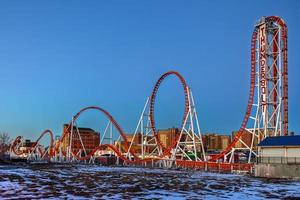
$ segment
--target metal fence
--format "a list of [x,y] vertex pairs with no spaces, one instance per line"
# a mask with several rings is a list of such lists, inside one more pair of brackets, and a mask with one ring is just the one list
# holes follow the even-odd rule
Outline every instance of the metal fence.
[[257,163],[276,164],[300,164],[300,157],[258,157],[257,159]]

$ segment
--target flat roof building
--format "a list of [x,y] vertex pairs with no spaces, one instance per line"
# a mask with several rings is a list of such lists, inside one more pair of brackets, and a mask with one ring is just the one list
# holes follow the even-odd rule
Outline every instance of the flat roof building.
[[259,152],[258,162],[255,166],[255,177],[279,178],[300,178],[300,135],[295,135],[293,136],[280,136],[268,137],[263,140],[258,144],[258,148]]
[[259,150],[260,162],[277,163],[300,163],[300,135],[296,135],[292,136],[284,136],[268,137],[263,140],[258,144]]

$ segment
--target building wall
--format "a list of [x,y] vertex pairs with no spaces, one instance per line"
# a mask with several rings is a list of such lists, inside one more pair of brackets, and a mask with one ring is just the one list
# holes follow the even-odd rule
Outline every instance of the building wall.
[[260,152],[262,157],[285,157],[285,148],[261,148]]
[[[175,128],[169,128],[171,129],[158,130],[158,136],[161,142],[164,147],[169,147],[171,146],[178,135],[179,133],[180,135],[179,129]],[[131,148],[133,149],[135,153],[141,153],[141,150],[142,136],[139,132],[135,137]],[[155,148],[155,146],[151,145],[147,146],[145,146],[145,153],[148,154],[152,152]],[[126,137],[129,144],[130,146],[130,144],[133,139],[134,134],[127,134]],[[155,142],[155,140],[153,139],[151,140],[152,136],[147,136],[148,143],[150,144],[154,144]],[[125,143],[123,142],[121,142],[121,148],[124,152],[125,150]]]
[[227,135],[221,135],[220,138],[220,143],[219,147],[222,151],[223,150],[229,145],[230,141],[230,137]]
[[[92,150],[98,146],[99,146],[100,142],[100,134],[93,130],[88,128],[82,128],[78,127],[78,131],[79,129],[81,139],[87,153],[91,152]],[[72,149],[74,152],[78,152],[81,148],[82,151],[83,149],[79,136],[79,135],[76,128],[73,129],[72,145]],[[67,149],[70,145],[70,134],[67,134],[63,141],[62,142],[62,149],[63,151],[67,151]],[[68,126],[64,125],[63,132],[63,133],[66,131],[67,127]]]
[[163,146],[168,147],[170,147],[173,143],[176,138],[177,135],[180,134],[179,129],[175,128],[169,128],[171,129],[159,130],[158,132],[159,138]]
[[[242,148],[251,147],[252,139],[252,134],[245,130],[242,134],[240,138],[246,145],[245,145],[240,141],[237,142],[234,147],[237,148]],[[258,141],[256,137],[254,139],[253,148],[256,148],[258,143]],[[232,131],[232,141],[233,139],[236,135],[237,135],[238,131],[234,131],[233,133]]]
[[[80,131],[80,135],[82,140],[82,142],[85,148],[88,153],[98,146],[99,146],[100,141],[100,137],[98,133],[94,132],[87,131],[89,132]],[[78,149],[74,149],[75,151],[79,151],[77,150],[82,149],[82,147],[78,134],[75,134],[76,137],[74,138],[73,142],[73,146],[77,148]]]
[[126,136],[128,143],[131,143],[133,139],[133,144],[136,145],[141,144],[142,137],[141,133],[137,133],[134,138],[134,134],[127,134]]
[[300,147],[260,147],[260,153],[261,157],[300,157]]
[[230,141],[230,136],[228,135],[222,135],[213,133],[209,133],[202,136],[203,143],[206,150],[222,150],[224,149],[229,145]]
[[[142,137],[141,133],[137,133],[134,138],[134,134],[130,134],[126,135],[126,136],[128,143],[129,147],[131,143],[132,142],[133,142],[131,147],[134,152],[137,153],[141,153],[141,147]],[[123,141],[122,146],[125,152],[126,147],[125,149],[125,144]]]
[[300,177],[300,165],[298,164],[264,164],[260,163],[255,165],[255,177],[275,178],[295,178],[299,179]]
[[296,148],[287,148],[287,157],[300,157],[300,147]]

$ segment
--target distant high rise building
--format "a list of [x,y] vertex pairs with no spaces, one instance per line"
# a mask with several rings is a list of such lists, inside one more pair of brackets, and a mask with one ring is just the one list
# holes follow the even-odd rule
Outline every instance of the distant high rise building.
[[[126,136],[128,143],[128,145],[130,145],[132,141],[132,147],[131,147],[135,153],[141,153],[141,149],[142,137],[141,133],[137,133],[134,137],[134,134],[127,134]],[[124,141],[122,145],[123,149],[125,149],[124,146],[124,144],[125,146]]]
[[204,148],[209,151],[210,150],[222,150],[226,148],[229,144],[230,140],[230,136],[228,135],[222,135],[214,133],[207,133],[202,136],[203,140]]
[[177,135],[180,134],[179,129],[177,128],[168,128],[170,129],[166,129],[158,130],[158,135],[161,142],[164,147],[168,147],[172,146],[175,140]]
[[[243,142],[240,141],[240,140],[235,144],[234,148],[242,148],[251,147],[252,140],[253,134],[252,134],[245,130],[242,134],[240,138]],[[253,141],[253,148],[257,146],[258,141],[259,140],[255,139]],[[232,134],[232,140],[238,132],[239,131],[233,131]]]

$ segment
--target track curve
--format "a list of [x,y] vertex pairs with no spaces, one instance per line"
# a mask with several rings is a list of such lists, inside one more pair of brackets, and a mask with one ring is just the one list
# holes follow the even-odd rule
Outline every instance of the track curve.
[[186,117],[188,113],[189,105],[188,92],[188,88],[185,80],[183,76],[179,73],[175,71],[168,71],[161,76],[156,83],[151,94],[150,103],[149,113],[151,128],[156,139],[157,143],[157,145],[161,148],[163,152],[162,156],[169,155],[171,150],[177,143],[179,139],[179,137],[175,138],[170,147],[165,147],[160,140],[159,136],[156,130],[154,114],[154,110],[156,97],[158,91],[161,84],[166,77],[173,75],[177,77],[180,81],[183,87],[185,98],[184,114],[182,124],[183,124]]
[[[179,73],[175,71],[168,71],[161,76],[157,81],[151,93],[149,108],[149,114],[151,129],[159,147],[163,152],[161,156],[169,156],[171,151],[176,145],[178,143],[179,137],[177,137],[172,141],[172,145],[168,147],[163,145],[156,130],[154,113],[156,97],[160,86],[165,79],[169,76],[176,76],[180,81],[183,87],[185,98],[184,112],[182,125],[189,111],[189,90],[186,82],[183,76]],[[219,154],[212,157],[210,161],[216,161],[221,158],[232,149],[241,137],[246,128],[247,124],[249,120],[254,100],[256,69],[256,45],[258,30],[256,27],[252,34],[251,45],[250,89],[246,110],[246,113],[243,119],[242,123],[238,132],[228,147]],[[124,141],[126,151],[129,150],[130,154],[134,157],[134,161],[127,159],[114,145],[108,144],[99,145],[87,155],[83,157],[77,156],[73,151],[72,153],[74,157],[79,160],[86,160],[92,157],[96,152],[102,148],[108,148],[115,152],[121,159],[130,162],[137,162],[146,161],[147,159],[142,160],[136,156],[133,150],[129,148],[128,140],[124,132],[116,121],[109,112],[99,107],[94,106],[90,106],[80,110],[79,112],[74,115],[73,120],[75,120],[84,112],[88,110],[97,110],[104,114],[112,123]],[[288,134],[288,84],[287,75],[288,71],[287,64],[287,27],[284,21],[279,16],[270,16],[265,18],[266,20],[277,23],[281,26],[281,36],[284,53],[283,54],[283,81],[284,89],[283,93],[284,115],[284,134]],[[47,129],[40,136],[33,146],[34,148],[46,134],[50,134],[49,156],[52,157],[54,153],[53,150],[53,133]],[[57,145],[54,149],[56,152],[65,137],[70,131],[72,127],[72,121],[71,121],[61,137]],[[11,148],[16,155],[21,155],[22,153],[18,152],[15,148],[20,141],[21,143],[21,136],[18,136],[13,142]]]
[[[99,111],[105,115],[107,117],[117,130],[118,132],[121,136],[124,142],[126,151],[130,150],[129,151],[133,157],[137,160],[139,159],[135,154],[132,149],[129,149],[129,146],[127,138],[124,132],[120,126],[108,111],[107,111],[102,108],[95,106],[90,106],[82,109],[73,116],[73,120],[75,121],[83,112],[90,110],[95,110]],[[72,152],[72,154],[76,159],[81,160],[86,160],[91,158],[97,150],[103,147],[108,147],[112,149],[117,155],[121,155],[121,152],[115,148],[111,147],[114,145],[103,144],[95,148],[92,152],[87,155],[83,157],[76,155],[76,152]],[[72,127],[72,119],[64,132],[59,142],[62,143],[63,140],[67,134],[69,134]]]
[[[255,66],[256,68],[256,43],[258,31],[257,26],[254,31],[253,31],[251,43],[251,66],[250,87],[249,94],[246,112],[245,116],[242,122],[242,124],[238,132],[235,136],[233,140],[228,146],[228,147],[219,154],[216,155],[211,158],[210,161],[216,161],[221,158],[231,150],[235,145],[241,137],[243,133],[245,130],[247,124],[250,117],[252,107],[254,99],[255,81],[256,71]],[[286,135],[288,131],[288,124],[287,126],[288,118],[288,108],[287,95],[288,97],[287,90],[287,55],[286,50],[283,56],[284,68],[283,76],[284,84],[284,92],[283,96],[284,106],[284,131]],[[277,23],[283,28],[281,29],[282,33],[281,36],[284,42],[283,43],[283,50],[287,49],[287,27],[285,23],[280,17],[276,16],[268,16],[270,17],[266,17],[266,20]]]
[[17,136],[13,142],[12,143],[11,147],[10,147],[14,154],[18,156],[22,154],[22,153],[17,151],[16,146],[21,142],[22,136]]
[[[33,143],[31,147],[29,147],[31,150],[36,148],[41,139],[47,134],[49,134],[50,138],[49,152],[49,156],[52,157],[54,152],[53,151],[54,139],[52,131],[48,129],[46,129],[46,130],[42,132],[42,133],[37,140]],[[12,143],[11,150],[12,150],[14,154],[18,156],[22,154],[22,152],[18,152],[16,148],[17,144],[21,142],[22,137],[21,136],[17,136],[15,140]],[[41,152],[41,149],[38,150]]]
[[40,136],[37,140],[33,145],[31,148],[35,148],[38,144],[41,139],[47,134],[49,134],[50,138],[49,151],[49,155],[51,158],[54,154],[53,150],[54,144],[54,137],[52,131],[50,129],[46,129]]

